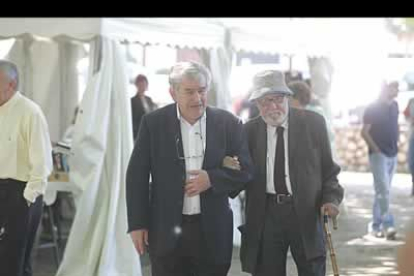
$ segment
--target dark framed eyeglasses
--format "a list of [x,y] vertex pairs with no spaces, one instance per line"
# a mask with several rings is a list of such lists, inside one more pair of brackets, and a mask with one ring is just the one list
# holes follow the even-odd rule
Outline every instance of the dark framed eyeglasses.
[[[198,132],[195,134],[200,136],[200,138],[202,146],[202,153],[198,155],[182,156],[180,153],[180,144],[182,149],[182,143],[180,137],[181,136],[177,134],[176,137],[175,142],[177,157],[180,160],[187,160],[201,158],[203,159],[205,155],[205,148],[204,137],[202,131],[201,123],[199,123],[199,128],[200,126],[199,132]],[[184,150],[181,151],[184,153]]]
[[267,107],[273,104],[280,104],[284,103],[285,99],[289,98],[285,95],[281,94],[282,95],[273,95],[264,97],[257,100],[258,104],[262,106]]

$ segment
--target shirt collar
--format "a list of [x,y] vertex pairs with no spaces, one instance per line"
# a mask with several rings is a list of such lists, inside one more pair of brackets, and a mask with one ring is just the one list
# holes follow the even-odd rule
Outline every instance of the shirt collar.
[[[273,135],[276,135],[276,129],[277,127],[275,126],[267,125],[267,129],[268,133],[273,133]],[[288,124],[289,115],[284,122],[283,122],[281,126],[286,130],[288,129],[289,122]]]
[[1,106],[0,107],[0,111],[4,111],[12,107],[21,97],[21,95],[19,91],[16,91],[12,97],[4,104]]

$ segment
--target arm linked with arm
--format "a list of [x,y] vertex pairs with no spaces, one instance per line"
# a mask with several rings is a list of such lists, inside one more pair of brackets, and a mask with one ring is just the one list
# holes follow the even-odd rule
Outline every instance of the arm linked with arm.
[[228,193],[232,198],[236,197],[239,192],[244,189],[246,184],[253,178],[253,167],[248,148],[246,135],[241,120],[231,125],[227,130],[227,136],[228,138],[227,145],[230,149],[227,155],[232,156],[237,156],[240,164],[241,170],[235,170],[221,166],[217,168],[207,170],[211,183],[213,191],[219,193]]

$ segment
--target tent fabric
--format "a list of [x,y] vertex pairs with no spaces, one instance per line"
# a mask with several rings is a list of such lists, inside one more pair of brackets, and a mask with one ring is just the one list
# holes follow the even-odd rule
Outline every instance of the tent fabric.
[[[0,18],[0,36],[7,37],[15,37],[27,33],[51,38],[62,35],[81,40],[90,40],[99,35],[114,39],[133,41],[144,43],[169,45],[175,47],[190,47],[210,49],[224,46],[225,31],[229,30],[231,34],[231,43],[234,50],[261,53],[267,53],[292,54],[299,53],[311,56],[330,56],[342,52],[341,45],[347,45],[353,51],[363,51],[370,49],[377,51],[390,51],[394,49],[396,38],[385,30],[385,23],[383,18],[244,18],[23,18]],[[367,35],[370,39],[366,40]],[[377,43],[381,40],[381,44]]]
[[31,34],[42,37],[51,38],[61,35],[65,35],[74,39],[89,40],[101,33],[101,20],[98,18],[0,18],[0,36],[5,37],[14,37],[26,34]]
[[79,103],[79,94],[80,94],[78,82],[79,82],[79,78],[77,66],[80,59],[86,57],[87,54],[82,44],[74,43],[71,41],[64,40],[58,42],[59,50],[59,61],[61,104],[60,126],[61,138],[68,126],[70,126],[73,122],[75,110]]
[[208,92],[211,93],[215,93],[214,97],[215,101],[214,105],[219,108],[227,110],[231,110],[231,102],[229,81],[231,72],[232,62],[231,57],[232,59],[231,53],[227,52],[224,48],[220,48],[216,49],[211,49],[209,53],[210,61],[209,63],[211,71],[214,87],[213,91]]
[[290,54],[304,51],[299,47],[304,47],[299,40],[300,36],[298,34],[300,30],[297,25],[297,19],[294,20],[290,18],[221,18],[215,20],[230,30],[231,36],[231,43],[234,50],[248,52],[274,54]]
[[91,40],[95,37],[101,35],[108,38],[119,40],[125,40],[151,44],[158,44],[169,45],[175,47],[187,47],[204,48],[206,49],[223,46],[225,28],[218,25],[210,23],[204,19],[190,18],[80,18],[26,18],[23,20],[20,18],[2,18],[0,21],[0,36],[7,37],[15,37],[27,33],[33,34],[44,37],[52,38],[64,35],[76,40]]
[[39,41],[35,40],[25,41],[20,41],[17,39],[9,55],[10,60],[16,63],[20,72],[24,72],[21,77],[21,92],[25,95],[39,104],[43,111],[47,120],[52,141],[58,141],[60,138],[60,117],[55,115],[60,115],[60,83],[58,57],[59,52],[56,44],[48,41]]
[[[327,51],[321,51],[312,46],[315,42],[319,47],[321,43],[318,39],[309,39],[309,35],[319,39],[319,33],[307,28],[305,19],[275,18],[222,18],[218,19],[200,18],[24,18],[0,18],[0,36],[7,37],[15,37],[27,33],[50,38],[64,35],[77,40],[90,40],[99,35],[114,39],[140,42],[146,44],[159,44],[182,48],[186,47],[195,48],[212,49],[224,46],[225,32],[230,29],[231,37],[231,43],[236,51],[241,51],[290,54],[296,51],[304,51],[308,52],[315,51],[319,54],[323,54]],[[323,21],[317,27],[324,34],[332,35],[330,24]],[[324,49],[329,49],[328,45],[324,45]]]
[[236,51],[242,51],[259,53],[282,54],[303,54],[314,57],[331,57],[345,52],[368,52],[373,51],[379,54],[392,51],[395,47],[396,38],[391,35],[385,28],[385,22],[384,18],[220,18],[214,20],[231,30],[231,39],[233,47]]
[[104,19],[102,22],[102,29],[103,35],[116,39],[123,39],[127,38],[130,41],[138,41],[143,43],[169,45],[175,47],[203,48],[207,49],[221,47],[224,43],[224,36],[225,30],[223,27],[209,23],[203,19],[191,18],[118,18],[116,19]]
[[[92,53],[96,49],[101,49],[102,55],[100,70],[91,78],[81,103],[78,118],[76,123],[72,145],[72,155],[70,160],[71,172],[71,181],[79,187],[83,192],[79,199],[78,210],[75,216],[63,259],[56,276],[74,276],[83,275],[106,276],[136,276],[141,275],[140,261],[132,242],[127,234],[125,187],[125,174],[129,158],[133,148],[131,113],[127,89],[127,81],[125,53],[122,53],[120,43],[104,38],[97,41],[102,43],[101,47],[92,47]],[[96,57],[101,55],[92,55]]]
[[45,114],[49,127],[51,141],[58,142],[67,128],[71,123],[73,116],[74,110],[78,102],[78,77],[76,69],[77,62],[81,54],[80,45],[73,44],[69,41],[62,41],[58,42],[49,40],[39,40],[28,36],[24,36],[16,39],[6,58],[14,62],[18,67],[20,74],[20,90],[23,94],[32,99],[39,104]]

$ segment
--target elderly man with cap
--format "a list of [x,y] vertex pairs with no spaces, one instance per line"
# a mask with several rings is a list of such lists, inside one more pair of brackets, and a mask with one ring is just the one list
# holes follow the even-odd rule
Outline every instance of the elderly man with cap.
[[283,73],[275,70],[267,70],[257,74],[254,78],[250,100],[256,103],[260,111],[260,116],[246,123],[245,127],[248,140],[250,154],[255,165],[254,180],[246,185],[246,223],[239,227],[242,234],[242,241],[240,254],[243,271],[251,273],[256,276],[286,275],[287,250],[290,249],[298,270],[298,275],[325,275],[326,255],[321,213],[326,213],[333,218],[339,214],[338,205],[342,202],[344,191],[337,179],[340,169],[332,158],[325,120],[320,115],[310,111],[289,108],[288,98],[293,94],[286,85]]

